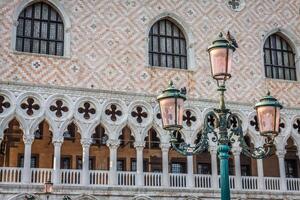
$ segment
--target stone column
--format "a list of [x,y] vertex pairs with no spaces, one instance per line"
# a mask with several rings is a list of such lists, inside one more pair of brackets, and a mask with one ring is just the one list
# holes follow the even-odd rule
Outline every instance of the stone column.
[[232,150],[233,156],[234,154],[235,170],[235,189],[239,190],[242,189],[242,185],[241,172],[240,160],[241,148],[239,147],[234,147]]
[[169,143],[164,143],[166,144],[160,144],[160,146],[162,153],[162,174],[163,172],[162,179],[162,185],[166,187],[170,186],[169,185],[169,160],[168,156],[170,145]]
[[194,187],[194,184],[195,180],[194,182],[193,167],[193,155],[188,155],[187,158],[187,187],[192,188],[190,187]]
[[25,184],[29,184],[31,181],[31,146],[34,140],[34,137],[28,136],[24,136],[23,138],[25,147],[24,152],[24,163],[22,174],[22,183]]
[[60,165],[61,157],[61,146],[63,142],[63,140],[57,140],[53,141],[54,148],[54,152],[53,167],[53,184],[60,184],[60,167],[61,163]]
[[284,157],[285,159],[286,150],[280,149],[282,150],[277,150],[276,153],[277,157],[278,157],[279,166],[281,185],[280,183],[281,188],[280,186],[281,191],[285,191],[287,190],[286,183],[286,175],[285,166],[285,162]]
[[211,159],[211,163],[212,179],[212,188],[214,189],[218,189],[219,187],[218,169],[217,164],[217,147],[215,146],[210,146],[209,150],[210,150]]
[[92,142],[91,139],[81,139],[82,151],[82,166],[81,179],[81,183],[85,186],[89,185],[89,154],[89,150],[91,142]]
[[120,143],[119,140],[109,140],[107,143],[108,148],[109,146],[110,151],[110,155],[109,172],[109,185],[115,185],[119,184],[117,182],[117,150],[119,146]]
[[264,160],[260,159],[255,160],[257,161],[257,165],[258,181],[258,189],[261,191],[265,189],[264,178],[264,172],[263,165],[263,161]]
[[142,186],[144,185],[143,176],[143,156],[144,142],[140,142],[142,143],[135,143],[134,145],[136,149],[136,185],[138,186]]

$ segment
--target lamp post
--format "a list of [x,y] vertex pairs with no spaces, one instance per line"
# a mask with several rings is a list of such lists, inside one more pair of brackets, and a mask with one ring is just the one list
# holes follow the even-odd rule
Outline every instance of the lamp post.
[[208,49],[210,57],[212,77],[217,81],[218,89],[220,93],[220,103],[219,108],[213,110],[206,114],[204,118],[204,127],[202,131],[201,137],[199,142],[193,146],[184,142],[177,146],[177,139],[173,132],[178,132],[182,129],[183,103],[186,99],[186,94],[185,90],[177,90],[171,81],[169,87],[165,90],[157,97],[160,107],[163,129],[171,131],[171,143],[173,148],[180,153],[187,156],[191,156],[202,152],[208,148],[209,144],[209,139],[208,134],[213,134],[212,140],[218,143],[218,156],[220,160],[221,190],[221,200],[230,200],[229,176],[228,161],[230,148],[230,144],[238,141],[244,154],[255,159],[261,159],[270,155],[274,143],[274,139],[279,133],[280,110],[283,106],[273,97],[269,93],[258,102],[255,106],[258,118],[258,123],[260,130],[260,135],[265,138],[265,143],[262,147],[253,148],[249,147],[245,141],[243,136],[242,123],[238,116],[231,112],[225,105],[224,94],[226,90],[225,84],[227,80],[231,78],[231,73],[232,56],[237,46],[235,41],[225,39],[221,32],[219,36]]

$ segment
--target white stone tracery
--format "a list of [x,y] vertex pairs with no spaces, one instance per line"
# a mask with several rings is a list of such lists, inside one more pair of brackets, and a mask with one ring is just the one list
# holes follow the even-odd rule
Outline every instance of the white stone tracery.
[[[89,148],[92,142],[92,135],[94,128],[100,124],[104,127],[105,132],[108,137],[107,145],[110,151],[109,178],[109,183],[113,185],[117,184],[116,170],[117,152],[120,142],[117,138],[121,135],[123,127],[127,126],[131,129],[131,133],[135,140],[135,146],[137,154],[137,185],[143,185],[142,177],[144,140],[150,128],[154,128],[160,140],[160,145],[162,153],[162,160],[163,170],[162,185],[168,186],[168,153],[170,146],[169,141],[170,137],[168,133],[161,128],[161,121],[157,116],[159,109],[157,103],[153,108],[147,99],[129,102],[120,98],[115,98],[104,100],[91,96],[83,97],[79,98],[74,96],[58,93],[54,95],[40,94],[33,92],[24,92],[16,91],[13,93],[6,90],[1,90],[0,95],[4,96],[11,106],[0,113],[0,140],[2,140],[4,131],[8,126],[8,124],[14,117],[18,120],[24,133],[23,137],[25,146],[24,157],[24,170],[28,172],[22,178],[23,182],[30,183],[30,165],[31,145],[34,139],[34,131],[38,128],[38,124],[44,120],[47,121],[53,134],[52,140],[54,147],[53,182],[57,184],[59,180],[61,146],[64,140],[63,133],[71,122],[75,123],[79,129],[83,151],[83,157],[82,182],[85,186],[89,184],[88,167]],[[289,137],[292,137],[297,147],[300,135],[296,130],[292,128],[292,124],[297,120],[300,115],[299,113],[291,113],[287,110],[282,116],[282,120],[285,124],[285,128],[282,129],[282,134],[276,140],[277,154],[278,158],[283,158],[285,153],[284,148]],[[182,135],[185,141],[190,144],[193,144],[202,126],[204,115],[211,110],[214,106],[201,105],[189,103],[190,107],[184,108],[189,111],[196,117],[196,121],[190,126],[185,125]],[[251,139],[255,146],[261,145],[263,140],[256,130],[249,123],[255,115],[255,111],[247,107],[243,107],[243,109],[235,108],[232,111],[239,116],[243,123],[243,128],[245,132]],[[210,141],[211,145],[210,149],[212,169],[212,187],[217,188],[217,185],[213,183],[217,180],[217,156],[216,147],[214,143]],[[40,109],[31,116],[21,109],[20,104],[29,97],[34,98]],[[69,110],[60,117],[57,117],[49,108],[56,100],[62,100]],[[85,102],[89,102],[95,110],[95,114],[91,115],[90,119],[83,118],[82,114],[78,113],[78,109]],[[193,187],[193,159],[187,159],[187,186]],[[121,111],[122,115],[118,116],[114,122],[104,111],[112,105],[116,105],[117,109]],[[140,124],[130,113],[137,108],[137,106],[141,107],[147,115]],[[237,144],[233,146],[236,165],[239,161],[240,149]],[[258,177],[263,180],[262,162],[258,161]],[[284,169],[283,160],[279,159],[279,163],[282,180],[284,179]],[[264,185],[260,182],[260,189]],[[287,188],[283,184],[282,188]]]

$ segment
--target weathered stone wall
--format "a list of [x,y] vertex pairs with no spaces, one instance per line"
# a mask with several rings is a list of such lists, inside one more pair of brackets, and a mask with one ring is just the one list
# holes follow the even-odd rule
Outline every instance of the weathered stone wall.
[[[17,0],[13,1],[3,1],[0,5],[0,80],[7,82],[16,82],[40,85],[65,86],[143,93],[155,95],[166,86],[168,81],[172,79],[178,87],[186,86],[188,90],[188,97],[217,100],[216,85],[210,75],[209,59],[206,49],[219,32],[230,30],[236,38],[240,47],[234,55],[233,77],[228,83],[227,99],[234,102],[254,104],[268,89],[288,107],[300,107],[300,85],[298,81],[289,81],[266,79],[264,74],[263,57],[263,45],[265,37],[279,29],[288,37],[297,54],[296,58],[298,66],[298,51],[300,42],[299,15],[300,0],[267,0],[245,1],[245,8],[238,12],[231,10],[225,1],[192,0],[188,1],[176,0],[153,0],[149,1],[129,0],[103,0],[99,1],[83,0],[75,0],[49,1],[64,9],[63,15],[69,17],[71,26],[67,31],[70,35],[70,56],[64,57],[54,57],[21,53],[15,52],[11,46],[14,40],[12,36],[13,28],[16,24],[14,18],[19,5],[28,0]],[[148,66],[147,57],[147,39],[148,31],[157,18],[168,15],[174,17],[183,27],[184,31],[188,37],[189,46],[194,53],[195,66],[190,70],[168,69]]]

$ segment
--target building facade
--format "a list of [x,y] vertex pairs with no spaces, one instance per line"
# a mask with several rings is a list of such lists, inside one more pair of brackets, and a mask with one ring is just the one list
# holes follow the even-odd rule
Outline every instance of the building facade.
[[[74,199],[79,200],[94,199],[132,199],[137,200],[160,199],[169,200],[220,199],[217,145],[211,138],[209,150],[201,154],[185,157],[172,150],[169,133],[161,128],[161,118],[156,97],[167,85],[171,79],[177,87],[186,87],[188,99],[185,104],[184,119],[184,128],[177,136],[179,143],[196,144],[200,138],[205,114],[218,106],[218,96],[216,84],[211,76],[209,56],[206,49],[222,30],[224,34],[229,30],[240,46],[234,54],[232,77],[227,83],[226,101],[228,107],[242,119],[244,133],[247,144],[253,148],[260,146],[265,142],[259,135],[254,104],[269,91],[284,104],[279,132],[272,157],[262,160],[254,160],[243,155],[238,143],[233,143],[229,162],[230,184],[233,199],[300,199],[300,82],[299,52],[300,48],[300,1],[296,0],[188,0],[111,0],[1,0],[0,5],[0,190],[0,199],[16,200],[23,199]],[[47,194],[43,189],[44,183],[49,180],[53,183],[53,191]]]

